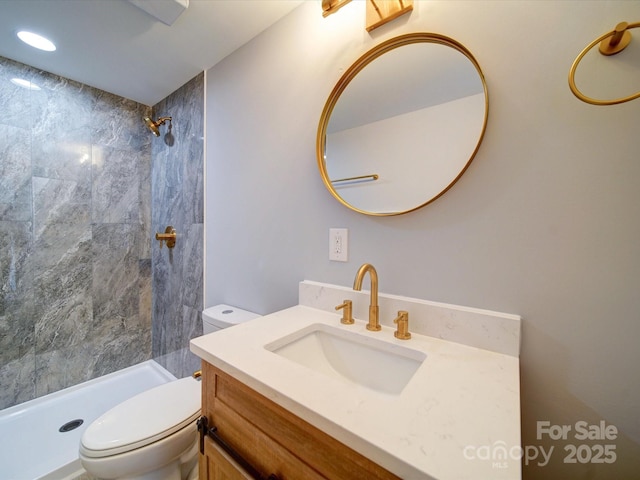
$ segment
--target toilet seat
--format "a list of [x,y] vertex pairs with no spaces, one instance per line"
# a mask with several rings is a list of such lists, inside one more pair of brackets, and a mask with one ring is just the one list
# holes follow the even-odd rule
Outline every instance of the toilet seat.
[[128,452],[151,444],[176,433],[194,423],[200,414],[201,404],[201,389],[200,382],[190,377],[166,383],[141,393],[116,406],[97,419],[87,428],[82,437],[80,447],[81,454],[88,458],[103,458]]

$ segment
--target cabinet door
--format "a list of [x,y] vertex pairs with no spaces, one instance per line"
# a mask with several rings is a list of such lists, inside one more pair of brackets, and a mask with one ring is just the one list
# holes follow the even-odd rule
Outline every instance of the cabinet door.
[[205,454],[200,456],[200,472],[201,480],[252,480],[252,477],[245,473],[243,469],[217,445],[214,441],[209,438],[205,438]]
[[362,479],[399,479],[395,475],[273,402],[227,374],[203,361],[203,413],[216,428],[219,436],[238,454],[266,478],[272,473],[282,480],[311,480],[324,479],[339,480]]

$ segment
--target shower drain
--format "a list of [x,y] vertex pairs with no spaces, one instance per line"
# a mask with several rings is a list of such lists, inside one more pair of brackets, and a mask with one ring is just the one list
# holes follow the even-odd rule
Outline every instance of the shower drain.
[[59,432],[63,433],[71,431],[77,428],[83,424],[84,420],[82,419],[75,419],[64,424],[59,428]]

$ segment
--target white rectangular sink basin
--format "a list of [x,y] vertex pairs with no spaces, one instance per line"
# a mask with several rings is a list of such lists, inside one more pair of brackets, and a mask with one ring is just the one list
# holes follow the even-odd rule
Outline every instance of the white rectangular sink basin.
[[[313,324],[265,345],[266,349],[298,364],[323,374],[382,393],[399,395],[426,358],[425,353],[382,340],[322,324]],[[378,332],[379,336],[390,332]]]

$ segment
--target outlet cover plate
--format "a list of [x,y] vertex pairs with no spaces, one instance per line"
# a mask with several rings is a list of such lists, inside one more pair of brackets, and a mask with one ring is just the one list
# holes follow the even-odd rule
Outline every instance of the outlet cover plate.
[[329,233],[329,258],[331,261],[348,262],[348,229],[344,228],[330,228]]

